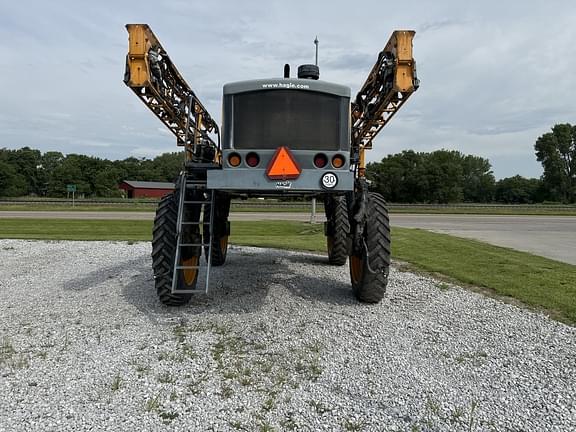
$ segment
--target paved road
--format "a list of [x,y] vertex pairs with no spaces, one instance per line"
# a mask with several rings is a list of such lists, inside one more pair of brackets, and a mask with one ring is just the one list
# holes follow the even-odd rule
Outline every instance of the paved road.
[[456,215],[415,215],[399,214],[392,217],[393,226],[420,228],[483,241],[499,246],[508,247],[576,265],[576,217],[520,216]]
[[[456,215],[424,215],[396,214],[392,217],[392,226],[420,228],[483,241],[497,245],[521,250],[576,265],[576,217],[520,216]],[[155,215],[151,212],[88,212],[34,211],[30,212],[20,211],[0,211],[0,218],[47,218],[94,219],[151,220]],[[231,214],[231,220],[284,220],[307,221],[311,218],[307,213],[245,212],[237,212]],[[316,221],[320,222],[324,220],[323,214],[319,214]]]

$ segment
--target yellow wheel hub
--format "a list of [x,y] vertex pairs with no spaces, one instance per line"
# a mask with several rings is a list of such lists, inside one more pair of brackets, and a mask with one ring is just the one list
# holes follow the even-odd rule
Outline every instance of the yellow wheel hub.
[[[196,267],[192,269],[183,269],[183,274],[184,282],[188,285],[192,285],[195,281],[198,270]],[[199,258],[198,256],[194,256],[190,258],[182,261],[182,266],[198,266]]]
[[332,251],[333,247],[333,238],[331,236],[327,236],[327,244],[328,254],[330,255]]
[[353,255],[350,258],[350,269],[352,282],[355,284],[360,283],[363,275],[364,263],[363,259],[357,256]]
[[223,254],[226,252],[228,244],[228,236],[225,236],[220,239],[220,246],[222,254]]

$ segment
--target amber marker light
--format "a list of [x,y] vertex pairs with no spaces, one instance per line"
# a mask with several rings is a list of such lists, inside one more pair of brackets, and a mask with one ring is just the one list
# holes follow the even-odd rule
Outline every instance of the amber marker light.
[[228,156],[228,162],[232,167],[236,167],[239,166],[241,162],[241,158],[238,154],[234,153]]
[[332,159],[332,166],[335,168],[340,168],[344,165],[345,161],[343,156],[341,155],[334,155]]

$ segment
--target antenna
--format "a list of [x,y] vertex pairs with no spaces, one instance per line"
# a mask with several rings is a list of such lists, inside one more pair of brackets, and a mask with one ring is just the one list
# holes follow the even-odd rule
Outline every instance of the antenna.
[[318,66],[318,53],[319,41],[317,35],[314,41],[314,43],[316,47],[315,51],[315,65]]

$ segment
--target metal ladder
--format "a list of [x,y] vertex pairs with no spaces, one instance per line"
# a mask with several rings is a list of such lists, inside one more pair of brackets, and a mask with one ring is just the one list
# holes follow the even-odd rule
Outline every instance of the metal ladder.
[[[179,193],[177,225],[177,240],[171,292],[179,294],[196,293],[202,293],[207,294],[209,289],[210,276],[212,253],[215,197],[214,192],[206,187],[208,181],[200,179],[189,179],[185,172],[181,179],[182,188],[181,186]],[[206,268],[204,289],[195,289],[191,290],[183,289],[178,289],[177,283],[180,270],[195,269],[198,271],[196,285],[198,286],[201,268]],[[193,266],[188,265],[184,266],[180,264],[181,252],[183,247],[200,247],[200,253],[197,264]],[[200,243],[183,243],[182,239],[183,225],[197,225],[200,237],[202,239]],[[184,221],[185,205],[201,205],[201,210],[198,215],[199,217],[198,221]],[[210,205],[209,231],[208,242],[204,235],[204,214],[207,205]],[[186,201],[186,192],[190,190],[197,192],[195,196],[200,195],[206,199],[195,199]],[[201,264],[206,245],[208,248],[207,264],[203,266]]]

